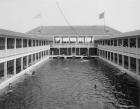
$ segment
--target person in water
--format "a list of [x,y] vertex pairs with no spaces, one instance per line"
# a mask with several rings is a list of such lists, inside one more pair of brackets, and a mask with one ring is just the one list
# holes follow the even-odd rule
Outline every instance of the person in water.
[[96,83],[94,86],[94,89],[98,88],[97,87]]
[[35,75],[37,73],[34,71],[33,70],[32,75]]

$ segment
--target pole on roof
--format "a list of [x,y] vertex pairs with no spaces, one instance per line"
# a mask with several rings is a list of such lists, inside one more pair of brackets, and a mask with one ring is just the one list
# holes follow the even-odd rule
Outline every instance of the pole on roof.
[[106,28],[105,17],[105,9],[104,11],[104,30],[106,33]]
[[106,33],[106,28],[105,24],[106,26],[105,21],[105,9],[103,12],[99,14],[99,19],[103,19],[104,21],[104,30]]

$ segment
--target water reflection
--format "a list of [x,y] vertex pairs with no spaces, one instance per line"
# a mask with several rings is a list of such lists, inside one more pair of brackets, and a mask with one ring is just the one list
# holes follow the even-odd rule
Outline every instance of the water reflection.
[[50,60],[45,64],[37,71],[37,75],[33,76],[34,77],[27,76],[24,81],[19,83],[14,87],[12,92],[5,95],[1,97],[0,101],[0,109],[134,109],[138,108],[139,104],[139,87],[138,83],[126,75],[116,75],[120,72],[118,70],[111,67],[101,61],[97,60],[92,60],[88,61],[82,60]]

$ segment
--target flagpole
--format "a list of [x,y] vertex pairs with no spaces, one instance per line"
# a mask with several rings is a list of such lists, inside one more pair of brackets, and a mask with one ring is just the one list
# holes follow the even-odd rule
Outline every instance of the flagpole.
[[106,28],[105,25],[106,27],[105,20],[105,10],[104,12],[104,30],[106,33]]
[[42,14],[41,12],[40,21],[40,26],[44,26],[42,25],[43,17],[42,19]]

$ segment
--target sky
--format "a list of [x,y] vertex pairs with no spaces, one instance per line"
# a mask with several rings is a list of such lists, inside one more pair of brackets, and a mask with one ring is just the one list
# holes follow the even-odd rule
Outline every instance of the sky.
[[[140,0],[0,0],[0,28],[2,29],[6,29],[14,31],[22,32],[26,32],[41,25],[41,26],[62,25],[70,26],[71,25],[104,25],[104,19],[99,19],[99,14],[103,12],[105,12],[105,25],[109,26],[122,32],[124,32],[136,30],[140,29]],[[41,17],[36,18],[35,16],[39,15],[40,13]],[[60,10],[61,8],[62,12]],[[63,11],[63,16],[62,14]]]

